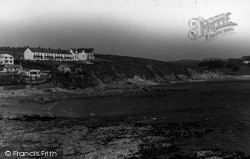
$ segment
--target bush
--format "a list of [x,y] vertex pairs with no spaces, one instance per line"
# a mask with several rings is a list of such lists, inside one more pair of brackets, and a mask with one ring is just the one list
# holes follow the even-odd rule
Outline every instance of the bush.
[[3,86],[17,85],[21,85],[26,84],[26,76],[24,76],[17,74],[12,74],[9,73],[5,74],[1,74],[0,77],[0,85]]
[[224,67],[224,62],[221,60],[210,60],[208,61],[203,61],[198,64],[198,67],[207,67],[207,69],[213,69],[220,68]]
[[[232,69],[235,67],[237,67],[237,66],[242,64],[242,60],[240,59],[236,59],[232,58],[228,60],[227,61],[226,69]],[[238,68],[235,68],[236,69]]]
[[233,71],[235,72],[240,70],[240,67],[237,65],[235,66],[230,70]]
[[235,67],[235,65],[231,63],[230,63],[226,65],[226,69],[233,69],[231,68]]

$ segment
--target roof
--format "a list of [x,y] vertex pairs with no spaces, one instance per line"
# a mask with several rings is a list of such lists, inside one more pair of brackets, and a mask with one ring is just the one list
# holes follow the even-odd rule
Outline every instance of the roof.
[[0,54],[0,57],[14,57],[8,54]]
[[47,53],[62,54],[71,54],[69,50],[56,49],[46,48],[42,48],[38,47],[40,48],[28,48],[33,52],[38,52]]
[[74,53],[75,52],[77,51],[79,53],[83,51],[83,49],[85,53],[92,53],[94,50],[94,48],[76,48],[78,49],[74,48],[72,49]]
[[67,64],[62,64],[57,67],[71,68],[67,65]]
[[20,65],[5,65],[4,68],[11,68],[18,69],[22,69],[22,66]]
[[40,72],[40,70],[36,69],[31,69],[33,70],[28,70],[28,72]]

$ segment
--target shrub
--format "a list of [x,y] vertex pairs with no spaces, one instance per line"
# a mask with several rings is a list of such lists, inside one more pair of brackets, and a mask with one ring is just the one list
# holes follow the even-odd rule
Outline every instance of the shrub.
[[213,69],[220,68],[224,67],[224,62],[221,60],[210,60],[208,61],[203,61],[198,64],[198,67],[207,67],[207,69]]
[[237,65],[235,66],[230,70],[233,71],[235,72],[240,70],[240,67]]
[[226,69],[232,69],[235,65],[231,63],[230,63],[226,65]]

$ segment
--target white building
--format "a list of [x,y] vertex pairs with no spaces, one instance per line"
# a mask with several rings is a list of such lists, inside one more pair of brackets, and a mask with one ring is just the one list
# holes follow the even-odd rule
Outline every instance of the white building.
[[24,53],[24,59],[27,60],[43,60],[60,61],[71,61],[73,60],[73,56],[71,52],[67,50],[54,49],[38,48],[27,48]]
[[94,58],[94,49],[92,48],[79,48],[77,49],[71,49],[70,52],[72,53],[73,57],[74,60],[76,61],[81,60],[79,61],[93,60]]
[[12,56],[8,54],[1,54],[0,57],[0,65],[4,65],[8,64],[9,66],[9,64],[13,65],[14,64],[14,60],[13,56]]
[[39,79],[40,75],[40,70],[33,69],[31,70],[25,70],[27,76],[34,78],[38,77]]
[[24,52],[24,59],[27,60],[42,60],[61,61],[89,61],[94,59],[94,49],[92,48],[82,48],[67,50],[54,49],[38,48],[27,48]]
[[243,64],[249,64],[250,62],[249,60],[245,60],[244,59]]

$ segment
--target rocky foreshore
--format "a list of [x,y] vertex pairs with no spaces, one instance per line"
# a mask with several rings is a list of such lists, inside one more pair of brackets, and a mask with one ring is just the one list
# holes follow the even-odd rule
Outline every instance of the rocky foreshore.
[[[65,90],[58,88],[43,90],[36,89],[30,90],[6,91],[1,94],[1,99],[0,132],[1,134],[0,147],[42,147],[46,148],[50,147],[56,150],[63,150],[63,155],[65,159],[82,159],[80,158],[92,159],[163,159],[167,158],[172,159],[178,158],[211,159],[246,159],[250,157],[239,151],[232,151],[215,148],[210,148],[199,146],[190,146],[187,142],[190,140],[196,140],[211,134],[218,130],[218,126],[209,118],[200,118],[199,120],[175,121],[169,121],[163,118],[139,118],[124,116],[115,116],[103,117],[97,115],[87,118],[51,117],[47,115],[36,114],[26,115],[14,115],[10,116],[3,111],[11,105],[16,104],[30,104],[34,103],[42,106],[47,103],[71,99],[83,99],[106,96],[134,96],[142,98],[157,97],[162,97],[173,94],[178,95],[178,92],[185,92],[189,86],[183,87],[177,87],[174,85],[167,87],[156,86],[152,87],[143,85],[127,85],[122,87],[119,85],[110,85],[107,87],[102,86],[80,90]],[[212,97],[216,92],[206,90],[201,92],[203,96]],[[3,149],[1,149],[0,158],[4,158]]]
[[[89,119],[69,118],[54,118],[35,116],[25,116],[11,119],[0,119],[1,144],[0,142],[1,147],[53,147],[55,151],[58,150],[63,149],[63,155],[65,159],[76,159],[80,158],[93,159],[142,159],[165,158],[176,159],[174,158],[214,159],[231,159],[236,158],[238,159],[249,158],[242,153],[237,151],[226,151],[215,149],[209,149],[193,148],[193,150],[188,150],[183,146],[178,144],[180,141],[191,138],[199,138],[213,132],[215,127],[207,118],[200,121],[192,122],[166,122],[161,120],[139,120],[132,118],[121,117],[105,118],[99,118],[97,117]],[[1,158],[5,156],[1,150]]]

